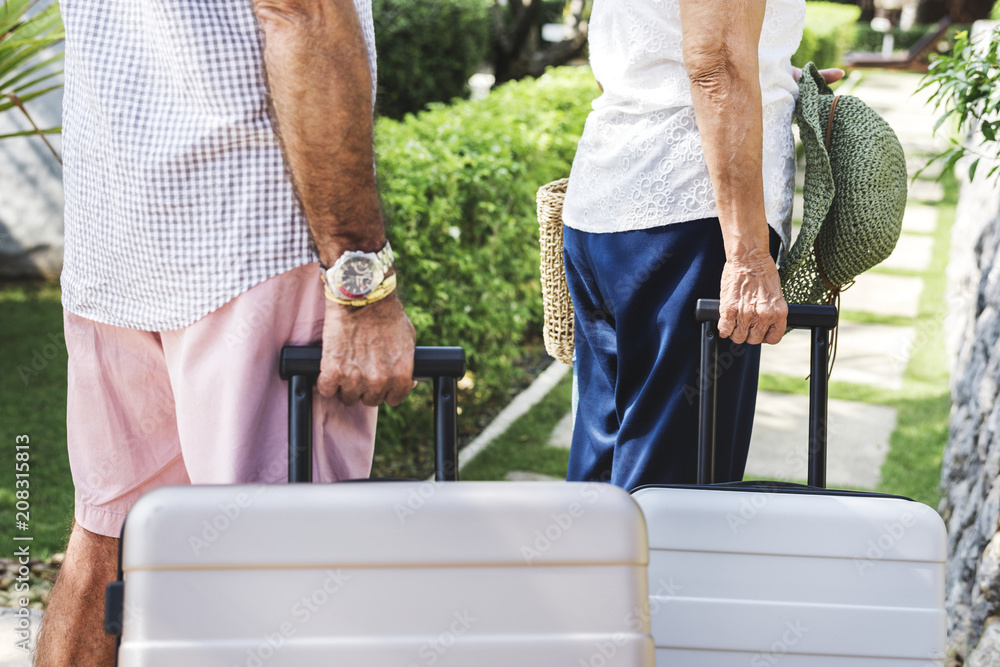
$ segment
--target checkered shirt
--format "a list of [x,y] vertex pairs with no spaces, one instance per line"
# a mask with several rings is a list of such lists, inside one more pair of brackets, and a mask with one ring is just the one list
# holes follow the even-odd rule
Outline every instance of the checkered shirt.
[[[75,314],[107,324],[152,331],[185,327],[266,279],[315,260],[309,244],[307,226],[296,201],[267,108],[261,33],[249,0],[61,0],[66,33],[64,123],[65,251],[62,281],[64,307]],[[355,0],[371,60],[373,82],[375,52],[371,0]]]

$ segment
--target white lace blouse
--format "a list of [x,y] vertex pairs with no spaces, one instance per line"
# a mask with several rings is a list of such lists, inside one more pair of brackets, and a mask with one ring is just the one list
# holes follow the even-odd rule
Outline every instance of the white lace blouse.
[[[563,212],[565,225],[584,232],[602,233],[653,228],[674,223],[718,216],[714,196],[696,125],[688,79],[682,60],[682,38],[678,0],[595,0],[590,25],[591,66],[605,93],[594,101],[573,166]],[[789,59],[798,47],[804,24],[806,0],[768,0],[759,47],[760,75],[763,109],[763,179],[767,221],[788,245],[794,185],[794,147],[791,123],[797,90]]]

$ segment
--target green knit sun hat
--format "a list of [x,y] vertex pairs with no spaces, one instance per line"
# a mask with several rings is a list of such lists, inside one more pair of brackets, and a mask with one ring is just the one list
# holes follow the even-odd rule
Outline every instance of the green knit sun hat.
[[[796,116],[806,157],[803,225],[779,269],[784,297],[788,303],[832,303],[842,287],[852,282],[856,276],[885,260],[892,252],[899,237],[907,193],[907,173],[903,149],[894,131],[877,113],[856,97],[845,95],[836,98],[813,63],[808,63],[800,78]],[[830,128],[831,106],[834,113]]]

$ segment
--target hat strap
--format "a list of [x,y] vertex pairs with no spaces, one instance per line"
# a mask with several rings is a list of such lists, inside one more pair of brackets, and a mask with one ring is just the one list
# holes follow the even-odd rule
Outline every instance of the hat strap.
[[833,97],[829,114],[828,125],[825,140],[825,146],[828,152],[830,146],[832,133],[835,110],[839,100],[840,96],[837,95]]

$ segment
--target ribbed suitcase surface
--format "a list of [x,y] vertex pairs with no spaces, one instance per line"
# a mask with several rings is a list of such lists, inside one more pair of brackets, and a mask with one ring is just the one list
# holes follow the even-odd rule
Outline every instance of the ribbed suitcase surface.
[[596,484],[384,482],[322,485],[167,487],[143,496],[130,513],[124,533],[124,626],[118,663],[124,667],[422,666],[507,667],[602,665],[652,667],[653,657],[646,604],[648,551],[642,514],[629,495],[613,486]]
[[[830,329],[837,325],[837,311],[831,306],[789,305],[788,327],[813,329],[810,383],[809,486],[757,482],[711,485],[714,467],[715,389],[710,385],[699,393],[699,486],[648,486],[632,492],[646,518],[650,547],[649,586],[651,623],[657,666],[746,667],[944,667],[946,626],[944,602],[946,539],[944,522],[932,508],[903,498],[875,494],[825,490],[827,379],[827,351]],[[703,323],[702,372],[705,378],[716,377],[718,301],[701,300],[695,316]]]
[[649,569],[651,626],[656,648],[656,664],[716,667],[926,667],[943,664],[946,626],[944,600],[945,525],[935,511],[920,503],[888,497],[781,493],[746,490],[648,488],[633,493],[649,525],[650,564]]

